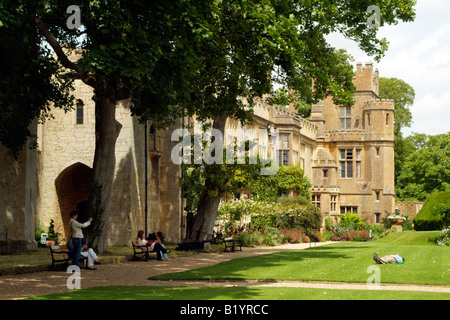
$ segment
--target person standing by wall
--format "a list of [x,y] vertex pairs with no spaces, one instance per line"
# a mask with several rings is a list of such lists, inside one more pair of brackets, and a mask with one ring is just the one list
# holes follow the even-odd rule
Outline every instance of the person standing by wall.
[[69,214],[71,218],[69,224],[71,228],[72,232],[73,254],[73,265],[79,266],[79,257],[81,252],[83,235],[82,230],[82,228],[84,228],[90,225],[91,221],[93,220],[91,216],[87,219],[89,220],[84,223],[80,223],[77,221],[78,215],[77,211],[73,211]]

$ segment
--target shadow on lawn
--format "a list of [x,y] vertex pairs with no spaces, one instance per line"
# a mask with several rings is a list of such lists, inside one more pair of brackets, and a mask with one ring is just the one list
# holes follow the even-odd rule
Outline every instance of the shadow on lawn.
[[[323,247],[319,247],[306,250],[294,251],[287,251],[250,257],[239,258],[219,263],[215,265],[177,273],[170,273],[148,278],[151,280],[244,280],[259,279],[270,280],[277,279],[277,274],[273,272],[282,272],[288,269],[296,268],[301,269],[306,267],[310,268],[313,264],[320,263],[322,259],[324,264],[331,260],[342,259],[350,259],[354,256],[347,253],[349,252],[344,253],[339,250],[339,247],[335,247],[331,250]],[[347,247],[347,249],[351,248],[360,249],[364,247]]]
[[243,300],[257,299],[261,295],[261,291],[255,288],[243,287],[164,287],[154,286],[150,287],[144,286],[134,286],[130,287],[122,286],[111,286],[109,287],[92,287],[81,290],[77,290],[29,298],[28,300],[155,300],[233,300],[245,299]]

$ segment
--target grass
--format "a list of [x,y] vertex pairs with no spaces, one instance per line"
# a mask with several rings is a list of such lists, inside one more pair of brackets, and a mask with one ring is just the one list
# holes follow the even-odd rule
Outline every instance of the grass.
[[[150,279],[157,280],[243,280],[279,280],[360,282],[365,283],[372,274],[367,272],[367,268],[374,265],[372,258],[373,252],[377,252],[380,256],[398,253],[406,257],[406,263],[402,265],[392,264],[380,266],[381,283],[427,284],[436,285],[450,285],[450,251],[448,247],[437,247],[433,241],[440,232],[426,232],[406,231],[401,233],[392,233],[381,240],[370,242],[343,242],[304,250],[290,251],[232,260],[217,265],[184,272],[162,275]],[[450,300],[450,294],[442,293],[400,291],[312,289],[302,288],[272,287],[155,287],[148,286],[139,287],[96,287],[42,296],[33,299],[90,300],[125,300],[129,299],[138,300],[247,300],[305,300],[309,299],[320,300],[379,300],[416,300],[437,299]]]
[[[445,247],[438,247],[428,240],[434,237],[436,233],[419,233],[412,230],[401,235],[393,234],[379,241],[369,242],[345,242],[304,250],[279,252],[274,254],[236,259],[211,266],[179,273],[166,274],[150,278],[154,280],[270,280],[325,281],[360,282],[365,283],[370,275],[367,271],[368,267],[374,265],[372,256],[375,251],[381,256],[398,253],[406,258],[406,263],[402,265],[394,264],[380,265],[381,283],[399,283],[441,285],[450,285],[450,250]],[[410,239],[413,239],[412,243],[420,243],[411,246]]]
[[395,291],[365,290],[316,289],[304,288],[268,287],[263,288],[255,287],[154,287],[140,286],[138,287],[116,286],[110,287],[93,287],[85,289],[30,298],[27,300],[155,300],[261,300],[450,300],[450,294],[427,292]]
[[436,231],[418,232],[411,230],[412,231],[396,232],[392,232],[386,237],[376,241],[376,243],[388,243],[396,245],[419,245],[423,246],[423,245],[427,246],[429,245],[434,246],[436,242],[436,239],[439,235],[441,231]]

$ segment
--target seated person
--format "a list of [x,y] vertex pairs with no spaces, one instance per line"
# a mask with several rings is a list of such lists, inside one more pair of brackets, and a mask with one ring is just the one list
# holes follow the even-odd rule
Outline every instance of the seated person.
[[[147,246],[147,240],[144,239],[144,232],[143,230],[139,230],[138,233],[136,240],[136,244],[139,246]],[[144,248],[142,248],[143,251],[148,251]]]
[[[141,246],[145,246],[148,248],[141,248],[142,251],[153,252],[157,252],[157,259],[160,260],[166,260],[168,259],[167,255],[170,251],[166,250],[164,246],[161,242],[162,233],[158,231],[158,235],[154,234],[150,234],[146,241],[145,239],[144,241],[144,231],[140,230],[136,239],[137,245]],[[148,254],[147,257],[148,259]]]
[[100,264],[99,260],[98,262],[98,257],[92,248],[88,248],[88,247],[84,239],[82,241],[82,250],[80,254],[81,255],[87,258],[87,268],[85,268],[89,270],[93,270],[97,269],[93,267],[95,263],[96,264]]
[[153,252],[157,252],[157,259],[160,260],[168,260],[167,252],[168,253],[170,253],[170,251],[165,249],[165,247],[162,243],[162,233],[160,230],[159,232],[151,234],[150,233],[148,238],[147,238],[150,251]]
[[[84,239],[82,239],[82,250],[80,254],[82,256],[87,258],[87,265],[86,269],[89,270],[95,270],[97,269],[93,267],[94,265],[95,264],[102,264],[98,261],[98,257],[95,252],[92,248],[88,248]],[[67,246],[70,253],[73,253],[73,246],[72,239],[67,240]]]

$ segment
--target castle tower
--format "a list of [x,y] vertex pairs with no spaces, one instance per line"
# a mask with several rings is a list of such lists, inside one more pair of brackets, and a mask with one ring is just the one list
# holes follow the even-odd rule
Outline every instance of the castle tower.
[[[351,212],[359,214],[369,223],[378,223],[385,211],[394,212],[394,133],[393,129],[394,113],[394,102],[390,100],[382,100],[378,98],[379,88],[379,77],[378,70],[374,70],[372,63],[356,63],[356,74],[353,80],[356,88],[354,95],[356,101],[352,107],[347,107],[335,105],[330,97],[313,106],[310,121],[316,124],[318,128],[318,149],[316,150],[313,168],[313,202],[320,203],[321,211],[328,217],[338,219],[339,215],[346,212]],[[319,148],[327,149],[329,155],[324,156],[324,151],[318,152]],[[336,181],[332,174],[336,168]]]

